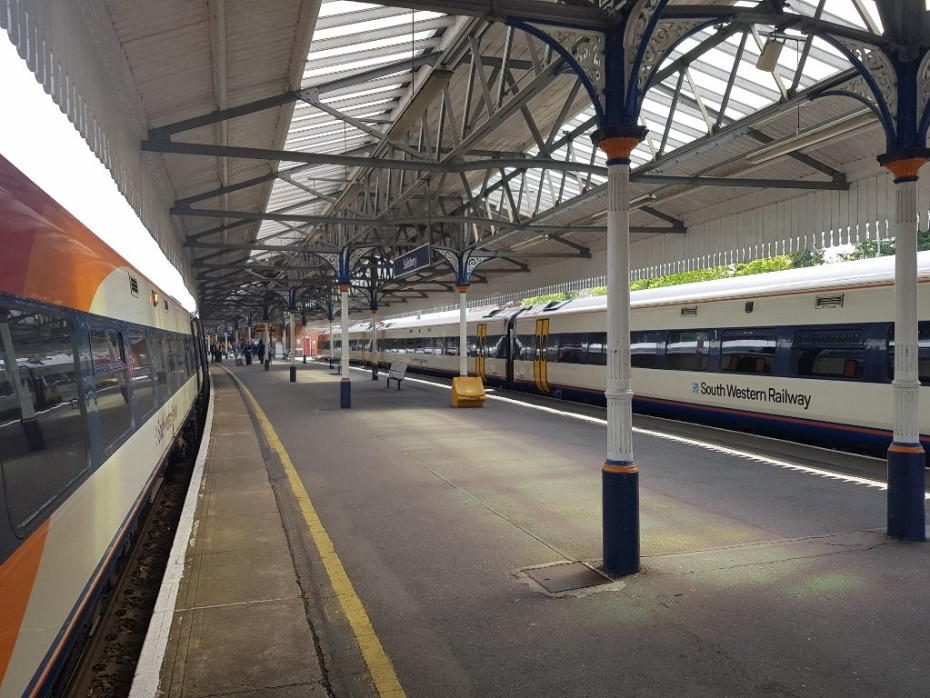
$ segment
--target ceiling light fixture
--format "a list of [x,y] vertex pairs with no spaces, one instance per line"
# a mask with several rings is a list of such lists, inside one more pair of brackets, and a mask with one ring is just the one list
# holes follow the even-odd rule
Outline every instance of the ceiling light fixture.
[[762,164],[783,156],[791,154],[800,150],[861,129],[876,122],[871,110],[863,110],[839,118],[833,121],[778,139],[747,154],[742,159],[747,163],[753,165]]
[[779,40],[770,36],[764,44],[756,64],[756,68],[762,71],[774,73],[777,66],[781,51],[784,46],[784,40]]

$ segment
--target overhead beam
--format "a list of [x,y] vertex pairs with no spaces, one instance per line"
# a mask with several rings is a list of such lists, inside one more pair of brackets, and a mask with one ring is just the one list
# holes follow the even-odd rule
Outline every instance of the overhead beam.
[[[416,226],[424,223],[423,216],[401,217],[384,219],[338,216],[320,216],[281,212],[257,212],[205,209],[192,209],[175,207],[170,210],[171,215],[183,217],[206,217],[251,220],[268,220],[278,222],[290,222],[321,225],[340,225],[385,227]],[[491,218],[482,218],[470,216],[449,216],[433,215],[430,219],[433,224],[440,224],[494,226],[506,231],[521,230],[552,234],[575,232],[601,234],[606,233],[606,226],[558,225],[550,225],[515,222]],[[190,237],[190,242],[205,236],[199,233]],[[211,229],[210,234],[217,232]]]
[[469,161],[430,162],[340,155],[336,154],[312,153],[266,149],[148,140],[142,142],[141,149],[145,152],[163,153],[292,162],[298,162],[318,166],[338,166],[366,168],[383,168],[406,171],[443,173],[454,174],[503,168],[526,169],[546,169],[573,172],[583,172],[606,176],[606,167],[581,163],[531,157]]
[[670,186],[705,186],[762,188],[783,189],[828,190],[844,191],[849,189],[849,183],[844,181],[816,181],[718,177],[696,176],[683,176],[644,174],[632,173],[629,181],[641,184],[646,184]]

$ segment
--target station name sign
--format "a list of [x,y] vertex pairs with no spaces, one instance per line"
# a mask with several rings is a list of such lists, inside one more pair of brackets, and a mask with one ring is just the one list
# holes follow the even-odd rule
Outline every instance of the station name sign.
[[402,277],[430,265],[430,245],[426,244],[397,257],[393,261],[393,275],[395,279]]

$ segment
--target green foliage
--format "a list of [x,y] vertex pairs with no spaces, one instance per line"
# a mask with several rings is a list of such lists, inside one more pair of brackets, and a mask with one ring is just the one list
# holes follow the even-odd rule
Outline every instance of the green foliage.
[[780,255],[768,258],[757,259],[747,263],[742,263],[736,264],[732,276],[739,276],[750,275],[775,271],[781,271],[793,268],[792,259],[787,255]]
[[788,255],[792,268],[796,268],[818,266],[825,262],[823,250],[804,250],[804,251]]
[[573,292],[566,291],[558,293],[546,294],[533,297],[525,298],[521,301],[521,305],[528,306],[526,305],[543,304],[555,301],[571,300],[580,297],[580,292]]
[[732,275],[730,267],[715,267],[711,268],[677,273],[665,276],[639,280],[630,284],[633,291],[677,285],[726,278]]
[[[849,261],[891,255],[895,253],[895,238],[886,238],[879,241],[874,239],[864,240],[857,243],[852,251],[841,256],[842,261]],[[924,231],[918,230],[917,239],[917,247],[918,251],[930,250],[930,229]]]

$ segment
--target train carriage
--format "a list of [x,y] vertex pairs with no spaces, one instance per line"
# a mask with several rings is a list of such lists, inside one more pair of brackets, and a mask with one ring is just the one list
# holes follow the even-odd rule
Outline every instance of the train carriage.
[[[634,292],[631,297],[631,360],[635,410],[654,414],[878,452],[890,444],[892,404],[894,259],[889,257]],[[553,303],[532,308],[515,319],[514,386],[558,397],[604,403],[606,351],[606,299],[602,297]],[[921,318],[926,318],[930,291],[930,252],[921,253],[918,290]],[[922,384],[930,383],[930,322],[921,319],[919,364]],[[930,393],[921,388],[922,441],[927,441]]]
[[74,646],[91,622],[91,613],[188,417],[204,396],[208,383],[200,327],[187,311],[131,267],[6,160],[0,157],[0,328],[0,664],[0,697],[49,693]]
[[[631,296],[631,361],[635,411],[878,453],[890,444],[894,365],[894,258],[865,260],[633,292]],[[604,405],[607,349],[606,297],[592,297],[517,308],[482,307],[467,311],[469,371],[489,384]],[[379,327],[380,364],[407,361],[410,370],[445,376],[458,375],[458,311],[385,321]],[[921,384],[930,387],[930,251],[918,254],[919,368]],[[930,390],[920,389],[922,442],[930,447]],[[349,341],[362,342],[371,332],[370,322],[352,326]],[[370,354],[357,353],[358,360],[371,361]]]
[[[460,356],[460,323],[458,311],[450,311],[419,318],[404,318],[386,321],[378,325],[378,363],[383,367],[395,362],[404,362],[420,372],[436,375],[458,375]],[[468,369],[471,374],[479,376],[489,385],[503,385],[509,382],[509,371],[510,318],[522,309],[503,309],[496,307],[469,308],[466,316]],[[350,326],[350,360],[368,364],[372,363],[371,346],[371,322],[362,322]],[[334,343],[338,351],[340,330],[334,330]]]

